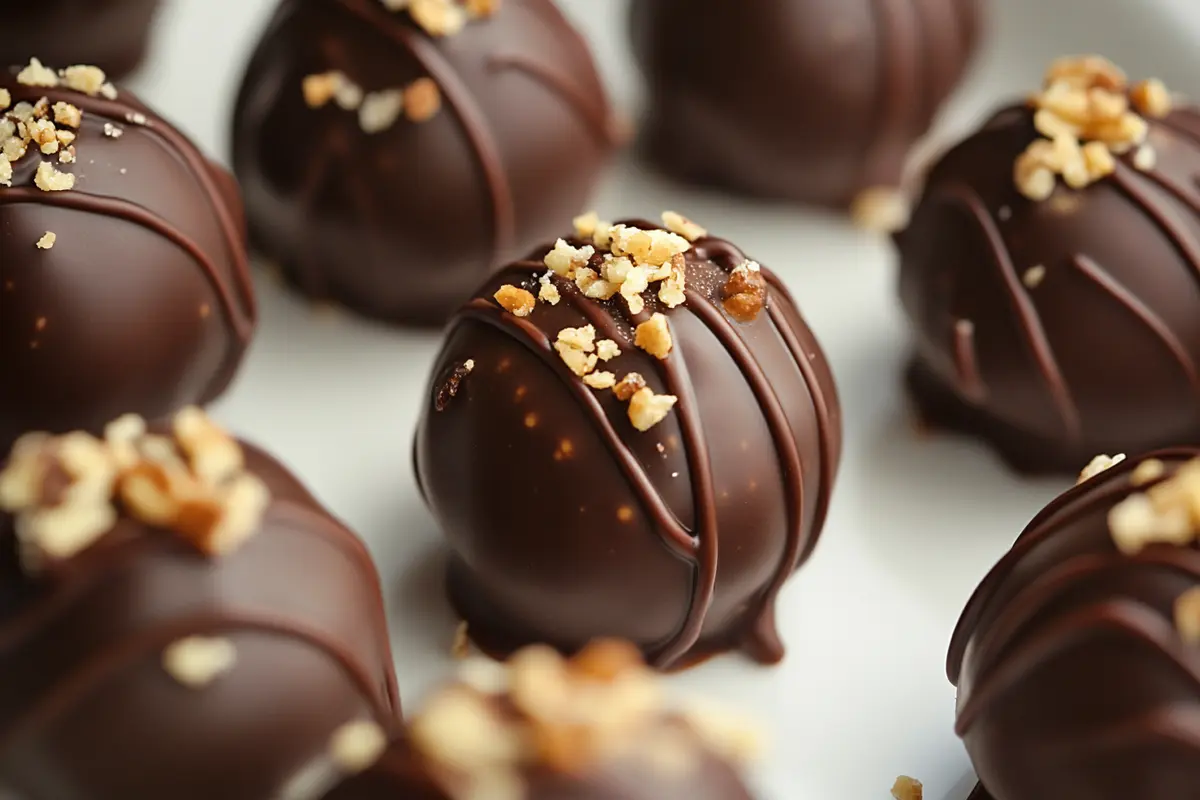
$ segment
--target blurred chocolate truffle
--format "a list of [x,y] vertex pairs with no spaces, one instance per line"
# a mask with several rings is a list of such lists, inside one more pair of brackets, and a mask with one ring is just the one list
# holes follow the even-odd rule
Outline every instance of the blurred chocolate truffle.
[[106,71],[112,78],[121,78],[136,68],[145,56],[156,14],[160,5],[159,0],[38,0],[34,2],[7,2],[3,4],[4,37],[0,49],[0,64],[24,64],[35,57],[49,63],[65,65],[92,64]]
[[362,314],[393,323],[440,325],[489,272],[559,232],[584,205],[614,146],[614,128],[606,96],[585,43],[550,0],[472,1],[418,0],[393,11],[378,0],[283,0],[249,65],[237,103],[233,137],[235,170],[245,190],[252,243],[281,267],[287,279],[309,297],[340,303]]
[[1173,107],[1170,94],[1157,80],[1131,84],[1117,68],[1100,58],[1062,59],[1051,67],[1043,90],[1026,103],[1000,110],[983,128],[952,150],[934,167],[909,228],[897,237],[901,261],[900,293],[914,332],[915,353],[908,373],[908,383],[921,415],[933,426],[975,434],[993,445],[1014,468],[1026,472],[1072,471],[1096,452],[1136,452],[1200,440],[1200,280],[1200,111]]
[[336,743],[364,724],[395,731],[399,709],[378,577],[365,547],[270,456],[227,435],[195,408],[181,411],[170,426],[148,433],[139,417],[124,417],[109,426],[103,439],[83,433],[26,435],[17,443],[0,480],[0,793],[17,797],[93,799],[151,797],[185,800],[281,797],[312,761],[328,754],[346,760]]
[[724,650],[741,649],[765,664],[779,661],[785,653],[775,626],[775,600],[786,579],[812,554],[825,519],[841,448],[841,414],[832,375],[819,345],[782,284],[734,245],[669,212],[662,226],[636,220],[613,226],[590,215],[578,219],[575,235],[509,266],[485,283],[451,321],[416,436],[416,467],[425,498],[452,546],[448,591],[473,640],[489,653],[508,653],[525,644],[542,641],[569,653],[599,635],[636,641],[656,667],[683,666]]
[[1062,798],[1168,800],[1193,796],[1200,783],[1200,524],[1200,450],[1187,447],[1130,460],[1100,459],[1085,473],[1082,483],[1050,504],[1029,526],[972,597],[956,629],[948,659],[949,677],[958,687],[957,733],[962,736],[982,782],[993,800],[1049,800]]
[[240,211],[231,180],[176,129],[125,93],[116,91],[97,67],[71,67],[59,73],[33,61],[18,73],[0,76],[0,445],[6,451],[20,434],[32,430],[98,432],[107,421],[129,411],[157,420],[191,403],[207,403],[225,390],[237,370],[255,326],[255,300],[247,266]]
[[632,4],[631,28],[636,56],[649,83],[648,113],[643,130],[643,149],[650,160],[677,178],[752,195],[842,207],[899,187],[911,147],[927,132],[941,104],[961,78],[980,34],[982,0],[754,0],[638,0]]
[[595,642],[569,662],[545,647],[519,651],[506,666],[482,660],[465,663],[460,680],[436,693],[412,720],[405,736],[397,740],[374,765],[330,792],[324,800],[467,800],[471,798],[509,798],[519,800],[751,800],[738,771],[755,753],[758,738],[750,729],[717,716],[676,709],[666,703],[652,673],[642,665],[636,648],[620,641]]

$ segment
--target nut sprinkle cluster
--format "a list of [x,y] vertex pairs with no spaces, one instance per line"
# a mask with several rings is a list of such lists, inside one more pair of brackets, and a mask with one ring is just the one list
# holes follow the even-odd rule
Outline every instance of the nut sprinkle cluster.
[[456,35],[464,28],[467,22],[492,16],[499,9],[501,0],[381,0],[384,7],[393,12],[407,11],[414,21],[428,34],[433,37],[443,37]]
[[1147,119],[1166,117],[1172,111],[1172,97],[1161,81],[1153,78],[1130,86],[1125,73],[1108,60],[1098,56],[1059,58],[1046,73],[1043,89],[1029,99],[1029,104],[1034,110],[1034,125],[1042,136],[1029,145],[1016,162],[1014,172],[1016,187],[1026,197],[1035,201],[1047,200],[1056,188],[1058,176],[1072,189],[1082,189],[1112,174],[1116,167],[1115,156],[1133,152],[1133,166],[1143,170],[1152,169],[1156,162],[1155,150],[1145,142],[1149,131]]
[[258,530],[270,499],[265,483],[246,469],[241,445],[197,408],[187,408],[175,415],[169,436],[149,433],[144,420],[134,414],[120,418],[107,427],[102,439],[80,431],[56,437],[42,433],[27,434],[16,442],[6,468],[0,474],[0,510],[13,514],[23,567],[31,574],[81,553],[114,529],[122,515],[178,535],[206,555],[217,556],[231,552]]
[[441,109],[441,93],[435,81],[427,77],[417,79],[406,86],[366,92],[341,71],[332,70],[306,76],[301,85],[306,106],[317,110],[333,102],[343,110],[357,112],[360,129],[367,134],[376,134],[390,129],[402,115],[412,123],[422,123],[433,119]]

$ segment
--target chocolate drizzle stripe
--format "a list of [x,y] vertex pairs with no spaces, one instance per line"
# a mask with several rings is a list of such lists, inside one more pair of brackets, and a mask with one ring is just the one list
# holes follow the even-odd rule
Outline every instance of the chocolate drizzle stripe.
[[14,738],[47,725],[107,679],[113,678],[123,670],[153,653],[157,654],[176,641],[194,635],[233,634],[249,631],[299,640],[328,655],[338,666],[372,708],[379,722],[390,728],[395,724],[395,713],[379,701],[376,683],[344,649],[320,633],[302,626],[265,617],[229,613],[221,616],[203,616],[174,621],[128,637],[117,644],[103,649],[74,670],[49,693],[47,699],[37,703],[0,732],[0,754],[9,747]]
[[1129,167],[1120,161],[1116,161],[1116,170],[1111,177],[1113,184],[1131,201],[1132,205],[1142,211],[1162,232],[1172,243],[1189,264],[1200,264],[1200,246],[1179,223],[1166,207],[1140,185],[1138,176],[1142,176],[1141,181],[1151,181],[1165,191],[1174,194],[1169,184],[1162,179],[1154,180],[1151,175]]
[[874,171],[887,156],[884,137],[897,131],[909,130],[908,119],[919,109],[920,103],[913,100],[917,90],[917,66],[920,38],[912,5],[915,0],[870,0],[876,25],[876,42],[879,62],[876,67],[876,97],[873,107],[877,109],[876,118],[871,128],[875,132],[868,143],[863,160],[861,189],[879,183]]
[[239,315],[232,292],[216,265],[196,242],[162,218],[140,205],[118,198],[88,194],[77,191],[49,192],[27,187],[15,187],[0,192],[0,206],[25,203],[102,214],[129,222],[159,235],[189,254],[202,269],[239,337],[248,342],[254,324]]
[[969,320],[956,320],[954,327],[954,363],[961,390],[966,397],[976,402],[982,402],[987,398],[987,392],[979,368],[973,325]]
[[1138,645],[1156,650],[1183,675],[1200,685],[1200,673],[1190,660],[1174,626],[1155,611],[1142,604],[1128,600],[1117,600],[1089,605],[1064,616],[1022,646],[994,671],[989,681],[984,686],[976,686],[968,699],[959,709],[955,730],[960,737],[965,737],[987,708],[992,707],[1033,671],[1086,643],[1098,635],[1118,636],[1129,641],[1129,646]]
[[577,86],[555,71],[533,58],[517,53],[502,53],[491,56],[488,60],[489,67],[499,71],[508,69],[521,72],[536,80],[561,97],[582,119],[589,134],[596,138],[598,144],[606,148],[616,143],[610,121],[602,108],[590,103],[587,95]]
[[[22,87],[12,91],[14,102],[22,100],[34,102],[44,96],[52,102],[60,100],[76,106],[86,113],[105,117],[120,125],[139,130],[167,146],[188,168],[209,197],[211,209],[216,216],[223,233],[230,258],[234,265],[234,278],[241,293],[245,316],[235,321],[235,327],[244,342],[248,342],[257,316],[256,298],[252,283],[247,256],[241,242],[240,228],[223,199],[223,193],[216,184],[209,164],[189,141],[168,123],[147,108],[79,93],[43,87]],[[130,122],[128,116],[139,113],[147,121],[143,124]]]
[[671,552],[689,563],[695,563],[697,544],[690,532],[679,523],[671,509],[667,506],[633,454],[613,428],[604,410],[586,385],[573,373],[567,372],[544,333],[531,323],[507,313],[483,298],[475,298],[460,311],[463,317],[484,323],[510,335],[539,357],[583,403],[594,423],[639,497],[644,507],[667,534],[665,542]]
[[932,199],[958,205],[963,208],[973,217],[987,241],[994,265],[1003,283],[1019,322],[1021,331],[1034,356],[1054,404],[1072,440],[1080,440],[1082,429],[1078,413],[1034,304],[1023,290],[1002,235],[976,192],[964,184],[956,183],[939,190]]
[[383,9],[365,6],[361,0],[336,0],[340,5],[357,18],[381,31],[406,48],[438,85],[446,101],[460,121],[463,131],[471,143],[489,191],[493,209],[494,236],[492,266],[498,264],[513,247],[516,235],[514,201],[502,158],[483,111],[478,106],[471,93],[433,43],[385,13]]
[[1071,260],[1072,265],[1128,309],[1137,318],[1159,339],[1177,362],[1187,379],[1195,395],[1200,399],[1200,376],[1197,372],[1196,364],[1187,350],[1163,319],[1147,306],[1135,295],[1110,275],[1098,264],[1086,256],[1078,255]]

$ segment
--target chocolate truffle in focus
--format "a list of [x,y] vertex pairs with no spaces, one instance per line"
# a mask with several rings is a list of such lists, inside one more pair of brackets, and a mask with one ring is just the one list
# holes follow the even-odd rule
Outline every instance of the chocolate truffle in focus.
[[614,146],[615,130],[606,96],[585,43],[550,0],[506,0],[502,3],[423,0],[391,12],[380,0],[283,0],[247,69],[233,121],[234,168],[245,190],[252,243],[304,294],[391,323],[440,325],[490,271],[558,233],[583,206]]
[[1044,90],[1025,104],[1000,110],[984,127],[948,153],[933,169],[908,229],[899,235],[901,297],[914,331],[915,352],[908,374],[909,387],[922,416],[930,426],[975,434],[995,447],[1015,469],[1025,472],[1068,472],[1098,452],[1138,452],[1200,440],[1200,187],[1200,111],[1171,107],[1171,96],[1157,80],[1131,84],[1117,68],[1098,57],[1059,60],[1048,73]]
[[170,426],[149,433],[139,417],[126,416],[109,425],[103,439],[83,433],[26,435],[17,443],[0,479],[0,792],[31,799],[167,797],[185,800],[283,797],[314,760],[347,761],[340,742],[363,724],[396,731],[399,708],[378,577],[365,547],[272,457],[227,435],[197,409],[181,410]]
[[155,17],[160,5],[159,0],[37,0],[37,2],[8,2],[3,5],[4,38],[0,48],[0,64],[23,64],[36,57],[48,63],[65,65],[92,64],[104,70],[116,80],[131,72],[141,63],[146,53]]
[[425,499],[453,548],[447,589],[473,640],[487,652],[506,654],[525,644],[543,642],[570,653],[599,635],[634,640],[657,668],[682,667],[719,652],[740,648],[762,663],[777,663],[785,653],[775,626],[775,598],[790,574],[812,554],[825,519],[841,448],[840,408],[831,372],[819,345],[782,284],[734,245],[669,212],[662,226],[636,220],[613,226],[590,215],[579,219],[575,235],[507,267],[487,282],[451,321],[416,437],[416,464]]
[[941,104],[961,78],[980,34],[982,0],[688,0],[638,0],[632,4],[631,29],[636,56],[650,86],[642,143],[646,158],[677,178],[742,193],[847,208],[869,190],[899,188],[912,145],[927,132]]
[[97,67],[71,67],[59,73],[34,61],[16,74],[0,75],[0,428],[0,450],[6,451],[17,437],[30,430],[99,432],[107,421],[130,411],[157,421],[185,405],[210,402],[225,390],[238,368],[255,326],[255,301],[247,265],[240,209],[231,179],[173,127],[123,91],[116,91]]
[[1131,460],[1098,459],[1075,488],[1055,500],[1030,523],[1012,549],[987,576],[967,606],[954,635],[948,661],[949,679],[958,686],[957,726],[987,792],[994,800],[1125,800],[1172,800],[1193,795],[1200,784],[1200,529],[1200,450],[1186,447]]
[[756,734],[708,714],[699,716],[667,706],[653,675],[641,663],[636,648],[623,642],[595,642],[568,663],[546,648],[531,648],[516,654],[506,666],[482,660],[465,663],[460,681],[437,692],[411,722],[405,736],[396,740],[374,765],[336,788],[323,800],[465,800],[482,796],[525,800],[751,800],[738,771],[754,753]]

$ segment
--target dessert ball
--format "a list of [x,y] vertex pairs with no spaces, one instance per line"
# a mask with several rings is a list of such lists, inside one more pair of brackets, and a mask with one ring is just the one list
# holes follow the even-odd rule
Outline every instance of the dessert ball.
[[1064,798],[1166,800],[1191,796],[1200,784],[1200,551],[1197,541],[1200,522],[1200,450],[1187,447],[1132,460],[1097,459],[1077,487],[1058,498],[1039,514],[976,591],[957,626],[949,656],[949,676],[958,687],[957,732],[962,736],[984,786],[993,800],[1047,800]]
[[549,0],[482,1],[436,0],[389,4],[373,0],[283,0],[249,65],[237,103],[233,132],[235,170],[245,190],[252,241],[302,293],[387,322],[440,325],[489,272],[559,232],[584,205],[614,145],[615,130],[605,94],[584,41]]
[[158,0],[39,0],[39,2],[9,2],[4,4],[4,43],[0,45],[0,64],[25,64],[34,56],[50,63],[66,65],[93,64],[105,70],[111,77],[120,78],[136,68],[145,55],[155,17],[160,4]]
[[157,421],[183,406],[211,401],[225,389],[236,372],[255,327],[255,302],[246,262],[241,213],[233,182],[177,130],[130,96],[113,88],[95,67],[71,67],[59,73],[34,60],[17,74],[0,75],[0,366],[0,450],[6,451],[18,436],[30,430],[99,432],[107,421],[131,411]]
[[553,649],[531,648],[517,653],[506,666],[483,660],[465,663],[459,681],[436,692],[410,724],[404,736],[396,740],[373,765],[330,792],[324,800],[463,800],[486,797],[536,800],[751,800],[738,772],[755,747],[755,733],[709,714],[699,715],[667,706],[652,673],[642,665],[637,649],[625,642],[596,642],[567,663]]
[[578,219],[574,235],[505,268],[486,282],[452,320],[432,378],[416,438],[416,466],[425,497],[453,549],[447,589],[473,640],[487,652],[504,654],[538,641],[571,653],[599,635],[634,640],[656,667],[683,666],[717,652],[738,648],[769,664],[784,656],[774,617],[776,596],[793,571],[810,556],[823,526],[842,446],[839,402],[826,358],[782,283],[736,247],[677,214],[667,213],[662,226],[638,220],[612,226],[591,215]]
[[847,208],[867,191],[899,187],[910,148],[926,133],[938,109],[962,76],[980,33],[982,0],[755,0],[639,0],[632,4],[631,27],[635,54],[649,85],[648,111],[641,139],[647,158],[666,171],[685,180],[752,195]]
[[0,794],[24,798],[102,799],[143,797],[247,800],[291,796],[283,791],[303,778],[309,763],[365,723],[394,731],[399,708],[378,577],[364,545],[319,504],[284,467],[265,453],[228,436],[195,408],[180,411],[169,426],[148,432],[140,418],[128,415],[109,425],[102,439],[85,433],[23,435],[0,475]]
[[914,333],[914,351],[907,382],[920,413],[928,424],[977,436],[994,446],[1015,469],[1025,472],[1067,472],[1099,452],[1136,452],[1200,440],[1200,237],[1200,113],[1191,108],[1172,108],[1171,94],[1157,80],[1130,83],[1117,68],[1100,58],[1061,59],[1048,72],[1044,89],[1026,103],[1005,108],[934,166],[909,228],[898,236],[901,296]]

